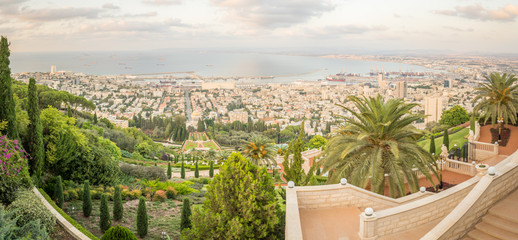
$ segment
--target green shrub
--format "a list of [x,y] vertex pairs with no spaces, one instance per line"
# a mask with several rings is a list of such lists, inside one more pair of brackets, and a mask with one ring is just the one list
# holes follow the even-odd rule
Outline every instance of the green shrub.
[[106,231],[102,237],[101,236],[101,240],[137,240],[136,236],[129,230],[127,228],[123,227],[117,225],[116,227],[112,227]]
[[118,185],[115,187],[114,200],[113,217],[115,221],[118,221],[122,219],[123,215],[123,207],[121,193],[121,189],[119,185]]
[[121,156],[127,158],[131,158],[132,156],[133,155],[129,152],[125,150],[121,149]]
[[146,236],[148,232],[148,218],[146,206],[146,200],[142,195],[139,199],[139,203],[137,211],[137,231],[139,236],[142,237]]
[[184,198],[181,212],[180,231],[181,231],[186,228],[191,228],[191,219],[190,221],[191,211],[189,198]]
[[199,171],[198,162],[196,162],[195,167],[195,178],[199,178]]
[[99,221],[101,233],[102,231],[103,233],[111,227],[111,223],[109,211],[108,206],[108,201],[106,193],[101,195],[100,210],[100,221]]
[[193,184],[193,182],[187,181],[181,182],[183,183],[169,182],[171,181],[166,182],[162,182],[155,180],[141,180],[139,183],[142,187],[144,190],[148,189],[152,192],[155,192],[159,190],[166,190],[168,186],[169,187],[173,187],[176,190],[179,195],[183,195],[193,193],[198,193],[199,191],[190,187],[189,185]]
[[60,175],[59,177],[58,175],[57,180],[55,187],[54,196],[54,200],[56,201],[56,205],[61,208],[63,208],[64,200],[63,188],[62,183],[62,179]]
[[17,223],[18,217],[16,216],[16,212],[10,211],[6,211],[3,206],[0,206],[0,239],[49,239],[49,237],[45,226],[42,225],[40,219],[35,219],[29,222],[22,226],[18,226]]
[[123,163],[121,163],[120,166],[121,171],[126,174],[130,176],[132,176],[136,178],[151,179],[160,179],[158,180],[164,181],[167,179],[166,175],[164,171],[161,167],[147,167],[134,165]]
[[171,179],[172,175],[171,169],[171,165],[169,161],[168,163],[167,174],[168,179]]
[[83,203],[82,207],[84,217],[89,217],[91,214],[92,210],[92,206],[89,182],[90,181],[86,180],[84,182],[83,195],[82,199]]
[[15,201],[8,206],[7,210],[14,212],[18,218],[17,223],[18,226],[24,226],[35,219],[39,219],[42,225],[46,228],[48,232],[53,232],[56,223],[56,219],[49,210],[45,208],[41,201],[34,193],[29,190],[21,190],[16,192],[16,197]]
[[94,240],[99,240],[95,236],[78,223],[68,215],[61,209],[57,207],[50,197],[44,190],[40,188],[38,190],[43,196],[50,205],[63,217],[81,232],[91,239]]
[[168,199],[176,199],[177,191],[173,188],[175,187],[167,187],[166,191],[166,195]]
[[16,140],[9,140],[5,135],[0,137],[0,165],[3,166],[0,170],[0,202],[8,204],[15,200],[15,192],[19,189],[31,187],[32,183],[28,170],[28,160],[26,155],[22,152],[23,146]]
[[181,167],[181,178],[184,179],[185,179],[185,168],[184,163],[182,160]]
[[213,161],[211,161],[210,164],[209,173],[209,177],[211,177],[211,179],[214,175],[214,170]]

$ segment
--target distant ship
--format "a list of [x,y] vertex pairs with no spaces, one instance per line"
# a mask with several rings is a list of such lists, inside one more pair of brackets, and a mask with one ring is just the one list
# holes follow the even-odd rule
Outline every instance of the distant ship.
[[345,73],[340,72],[342,73],[338,73],[335,75],[330,75],[326,76],[326,80],[328,81],[337,82],[344,82],[346,81],[346,77]]

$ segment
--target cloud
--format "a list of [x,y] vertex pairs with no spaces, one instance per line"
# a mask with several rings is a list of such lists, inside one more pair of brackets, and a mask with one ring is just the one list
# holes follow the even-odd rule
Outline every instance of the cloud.
[[230,20],[267,28],[274,28],[287,27],[301,23],[307,22],[310,18],[319,16],[326,12],[333,10],[335,6],[325,1],[301,0],[230,0],[211,0],[211,4],[223,10]]
[[167,5],[177,5],[181,4],[181,0],[145,0],[141,3],[152,5],[162,6]]
[[474,30],[475,29],[471,28],[464,29],[452,26],[443,26],[443,28],[448,29],[453,31],[462,32],[474,32]]
[[488,9],[479,4],[474,5],[460,6],[456,6],[454,10],[437,10],[433,11],[433,13],[442,15],[464,17],[462,18],[474,19],[484,21],[514,21],[518,14],[518,6],[516,5],[508,4],[498,9],[494,10]]
[[22,8],[16,13],[17,17],[23,20],[34,21],[43,21],[41,22],[54,21],[67,19],[80,18],[84,18],[93,19],[98,18],[100,13],[101,13],[105,10],[98,8],[81,8],[65,7],[60,8],[42,8],[38,9]]
[[104,21],[100,24],[85,24],[79,27],[79,31],[84,32],[162,32],[164,33],[170,31],[170,27],[184,27],[189,26],[183,23],[178,19],[165,19],[167,20],[156,22],[130,21],[122,20],[112,20]]
[[371,26],[360,25],[355,24],[351,24],[347,25],[343,25],[327,26],[320,28],[308,29],[305,33],[313,37],[338,37],[355,35],[359,35],[371,32],[379,32],[388,30],[388,27],[383,25]]
[[114,9],[112,10],[120,9],[120,7],[115,5],[111,3],[107,3],[103,5],[102,8],[107,9]]

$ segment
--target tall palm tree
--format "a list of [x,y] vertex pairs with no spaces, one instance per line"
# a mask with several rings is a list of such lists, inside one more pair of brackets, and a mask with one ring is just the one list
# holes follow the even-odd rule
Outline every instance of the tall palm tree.
[[498,73],[492,73],[488,76],[484,76],[488,82],[482,83],[475,89],[476,93],[476,96],[473,101],[476,105],[473,112],[476,112],[482,109],[482,116],[485,124],[490,118],[493,126],[497,120],[503,120],[506,125],[510,121],[514,124],[517,119],[518,95],[518,85],[513,84],[517,81],[516,75],[504,73],[502,76]]
[[225,160],[229,158],[230,154],[230,152],[228,151],[222,150],[217,153],[217,161],[218,159],[217,163],[221,163],[225,161]]
[[260,135],[253,135],[250,140],[250,141],[246,143],[243,147],[242,153],[244,157],[247,157],[250,161],[256,165],[272,164],[276,161],[274,159],[277,151],[274,147],[273,141],[267,137]]
[[431,154],[415,143],[424,133],[414,128],[411,124],[425,116],[420,114],[415,114],[410,111],[418,104],[407,104],[401,99],[392,99],[385,102],[379,94],[377,97],[361,98],[354,96],[348,96],[348,100],[355,104],[356,110],[338,104],[354,117],[339,116],[344,119],[344,124],[341,129],[337,130],[328,143],[321,162],[324,167],[323,172],[329,171],[329,177],[328,182],[336,182],[344,176],[351,184],[364,188],[370,187],[372,191],[383,195],[386,184],[388,185],[391,197],[399,197],[407,194],[407,183],[411,192],[417,192],[419,187],[416,170],[424,174],[429,181],[433,183],[432,174],[437,175],[436,164]]

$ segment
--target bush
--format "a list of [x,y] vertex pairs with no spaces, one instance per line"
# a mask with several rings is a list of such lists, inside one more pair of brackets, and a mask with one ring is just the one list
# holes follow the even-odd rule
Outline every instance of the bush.
[[115,221],[118,221],[122,219],[123,215],[123,207],[121,193],[121,189],[119,185],[118,185],[115,187],[114,200],[113,217]]
[[127,158],[131,158],[132,156],[133,155],[129,152],[125,150],[122,150],[121,148],[121,156]]
[[154,196],[154,200],[155,200],[159,201],[164,202],[167,197],[166,192],[162,190],[159,190],[155,192]]
[[175,199],[177,194],[177,191],[173,188],[175,187],[167,187],[166,191],[166,195],[168,199]]
[[102,236],[101,240],[137,240],[136,236],[129,230],[127,228],[123,227],[117,225],[116,227],[112,227],[106,231],[104,235]]
[[84,181],[83,195],[82,199],[83,203],[82,207],[84,217],[89,217],[91,214],[92,210],[92,206],[90,190],[89,181],[87,180]]
[[139,198],[139,203],[137,211],[137,231],[139,236],[142,237],[146,236],[148,232],[148,218],[146,206],[146,200],[143,196]]
[[158,180],[164,181],[167,179],[166,175],[164,171],[161,167],[147,167],[134,165],[123,163],[121,163],[120,166],[121,171],[126,174],[130,176],[132,176],[136,178],[153,179],[160,179]]
[[48,209],[47,210],[41,201],[34,193],[29,190],[21,190],[16,192],[16,200],[12,204],[8,206],[7,210],[14,212],[18,218],[17,223],[18,226],[24,226],[34,220],[39,219],[42,225],[46,228],[48,232],[53,232],[56,222],[55,218]]
[[62,180],[61,176],[58,176],[57,179],[56,186],[55,184],[54,198],[58,207],[63,208],[64,201],[63,188],[62,184]]
[[5,135],[0,137],[0,159],[0,181],[0,202],[8,204],[15,200],[15,192],[19,189],[27,188],[32,185],[28,170],[28,160],[22,147],[17,140],[9,140]]
[[108,230],[111,226],[110,216],[108,206],[108,201],[107,196],[106,194],[102,194],[101,198],[100,207],[100,221],[99,221],[101,233],[102,231],[103,233]]
[[17,226],[17,222],[18,218],[15,212],[5,211],[3,206],[0,206],[0,239],[49,239],[49,237],[46,228],[41,223],[39,219],[36,219],[22,226]]

